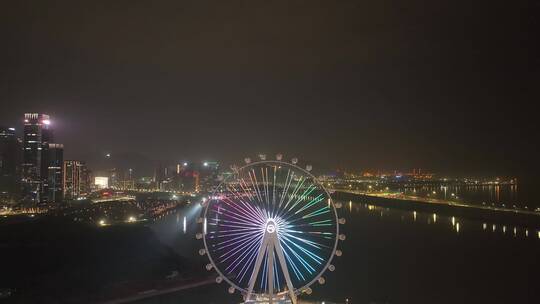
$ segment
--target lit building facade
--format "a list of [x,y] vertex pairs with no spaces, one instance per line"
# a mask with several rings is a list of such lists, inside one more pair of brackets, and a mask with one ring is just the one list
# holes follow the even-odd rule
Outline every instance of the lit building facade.
[[37,203],[42,202],[54,202],[61,201],[62,193],[62,178],[63,154],[63,145],[53,143],[53,133],[50,127],[51,121],[49,115],[36,113],[26,113],[24,116],[23,153],[21,169],[22,169],[22,188],[23,200],[27,202]]
[[49,143],[47,147],[47,178],[43,184],[43,189],[44,201],[52,203],[57,203],[63,201],[63,148],[64,150],[63,144]]
[[16,136],[15,128],[9,127],[0,127],[0,202],[13,202],[20,196],[20,176],[21,154],[21,141]]
[[214,188],[219,184],[218,178],[219,170],[219,163],[214,161],[204,161],[202,165],[199,170],[200,174],[200,184],[197,190],[200,191],[212,192]]
[[73,160],[66,160],[63,164],[63,181],[64,199],[74,199],[88,195],[90,191],[90,174],[88,169],[85,163],[81,161]]

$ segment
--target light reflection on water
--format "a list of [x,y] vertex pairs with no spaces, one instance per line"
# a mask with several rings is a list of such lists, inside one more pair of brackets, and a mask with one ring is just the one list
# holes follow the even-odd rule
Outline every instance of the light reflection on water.
[[[486,296],[492,303],[501,302],[518,293],[518,288],[508,284],[526,287],[534,281],[530,277],[540,269],[532,264],[539,250],[540,231],[535,228],[484,221],[480,221],[439,213],[402,210],[378,206],[362,202],[349,201],[342,202],[343,208],[338,210],[340,216],[347,219],[342,231],[348,236],[346,242],[340,242],[338,248],[343,251],[343,256],[337,257],[332,263],[336,265],[336,271],[325,275],[327,284],[314,287],[311,300],[321,300],[343,303],[345,298],[351,299],[352,303],[396,303],[411,302],[410,293],[418,295],[414,302],[427,303],[438,294],[443,294],[456,301],[474,295],[478,297]],[[185,257],[206,263],[206,257],[200,257],[197,253],[202,247],[202,242],[195,239],[195,232],[201,232],[201,224],[197,224],[198,213],[187,207],[164,216],[153,224],[152,228],[161,239]],[[230,295],[216,284],[205,288],[204,296],[211,300],[200,303],[228,303],[239,298]],[[186,293],[178,293],[172,302],[185,299]],[[400,286],[407,280],[406,293]],[[524,257],[518,260],[511,259],[517,254]],[[513,280],[506,282],[506,274]],[[469,288],[471,284],[475,284],[475,290]],[[407,266],[414,262],[414,267]],[[194,295],[200,297],[200,292]],[[512,260],[512,264],[505,262]]]
[[407,195],[456,201],[476,205],[484,205],[532,210],[540,206],[540,202],[537,201],[536,191],[530,187],[514,184],[492,184],[490,185],[430,185],[397,187],[391,187],[389,191],[397,191]]
[[[367,215],[373,216],[376,215],[381,218],[385,216],[390,220],[397,218],[399,218],[402,222],[408,219],[412,222],[427,223],[428,225],[435,224],[439,224],[457,232],[463,232],[465,228],[465,221],[467,229],[472,229],[489,233],[499,233],[506,236],[508,228],[512,231],[512,236],[528,238],[530,237],[529,230],[530,228],[522,226],[516,226],[498,225],[495,223],[471,221],[465,218],[459,218],[455,216],[448,216],[435,213],[426,213],[414,211],[410,212],[397,209],[391,209],[386,207],[382,207],[367,203],[354,203],[354,210],[353,207],[353,202],[349,200],[347,210],[350,217],[357,215],[363,215],[367,210]],[[540,230],[537,230],[538,239],[540,239]],[[489,225],[493,228],[490,230],[486,229]],[[447,225],[448,221],[451,225]]]
[[[382,207],[367,203],[348,201],[346,205],[349,208],[343,208],[339,212],[344,214],[347,219],[347,224],[351,224],[355,221],[362,221],[364,217],[370,217],[375,216],[390,222],[399,221],[403,223],[416,223],[420,225],[437,225],[462,234],[470,231],[488,233],[511,236],[515,238],[533,238],[540,239],[540,230],[533,228],[533,234],[530,233],[531,228],[527,227],[514,225],[510,226],[501,224],[486,222],[481,222],[458,217],[433,213],[429,213],[414,211],[407,211]],[[197,224],[196,220],[199,215],[198,212],[194,212],[192,206],[181,209],[174,210],[162,215],[152,226],[153,229],[162,240],[168,244],[172,245],[178,252],[187,257],[192,255],[191,249],[194,251],[198,250],[198,245],[194,248],[190,248],[186,243],[194,243],[195,233],[201,231],[201,225]],[[354,230],[348,233],[354,238]],[[346,230],[348,225],[344,225]],[[510,228],[511,233],[507,233]],[[181,230],[182,234],[178,234]]]
[[[440,225],[456,232],[465,232],[469,230],[476,230],[488,233],[498,233],[503,235],[507,235],[507,230],[511,229],[513,237],[520,237],[525,238],[536,237],[540,240],[540,230],[536,230],[536,236],[529,233],[530,228],[521,226],[512,226],[508,229],[507,225],[502,225],[495,223],[473,221],[452,216],[443,215],[435,213],[428,213],[413,211],[406,211],[373,205],[373,204],[348,201],[347,208],[343,208],[349,217],[348,221],[362,220],[362,216],[376,216],[391,221],[399,218],[401,222],[405,222],[409,221],[415,223],[433,225]],[[159,236],[169,243],[174,242],[185,249],[184,243],[197,232],[198,227],[196,220],[198,212],[194,212],[192,205],[183,209],[173,210],[159,217],[153,227]],[[177,228],[171,229],[170,215],[174,215],[175,221],[174,226]],[[179,238],[175,231],[182,231],[185,236]],[[184,249],[182,252],[190,255]]]

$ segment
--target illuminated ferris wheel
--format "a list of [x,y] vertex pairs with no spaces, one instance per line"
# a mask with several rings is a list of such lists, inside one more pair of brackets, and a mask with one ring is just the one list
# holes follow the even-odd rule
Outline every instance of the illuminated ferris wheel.
[[229,292],[234,293],[236,289],[241,292],[246,303],[296,303],[297,294],[312,292],[310,286],[316,282],[324,284],[326,280],[322,276],[326,270],[334,271],[335,267],[331,263],[334,255],[341,256],[341,251],[337,249],[338,240],[345,240],[345,235],[339,233],[339,225],[345,223],[345,219],[339,219],[336,210],[341,204],[333,202],[329,193],[319,181],[310,173],[311,165],[304,169],[298,166],[296,158],[289,162],[282,161],[282,156],[278,155],[275,160],[266,160],[266,156],[260,155],[261,161],[252,162],[246,158],[246,165],[240,168],[233,168],[234,172],[221,183],[210,198],[202,203],[204,207],[203,217],[199,219],[203,227],[202,232],[197,234],[197,238],[204,240],[204,249],[198,250],[201,255],[207,254],[210,262],[206,267],[208,270],[215,269],[218,274],[216,282],[220,283],[224,280],[230,285]]

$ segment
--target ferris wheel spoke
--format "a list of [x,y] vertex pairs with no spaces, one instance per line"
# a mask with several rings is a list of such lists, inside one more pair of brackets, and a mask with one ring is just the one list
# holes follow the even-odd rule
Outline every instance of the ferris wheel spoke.
[[308,225],[316,227],[329,226],[333,226],[332,220],[328,219],[324,220],[322,220],[314,222],[311,222],[306,225]]
[[208,221],[219,225],[222,223],[228,223],[240,225],[247,227],[262,227],[264,222],[264,218],[257,217],[249,218],[243,217],[232,211],[228,210],[222,210],[219,215],[216,214],[216,218],[212,217],[209,218]]
[[[242,239],[237,239],[233,242],[229,242],[225,244],[217,244],[217,247],[216,252],[219,252],[224,251],[231,247],[231,246],[238,245],[237,247],[244,247],[245,249],[246,244],[250,244],[255,240],[257,240],[257,238],[252,238],[249,240],[244,239],[246,238],[240,238]],[[224,257],[222,256],[218,257],[220,258]],[[232,248],[235,249],[236,247]]]
[[[233,270],[247,257],[251,255],[249,254],[255,255],[256,251],[255,249],[259,248],[261,244],[262,238],[259,236],[260,237],[256,238],[249,242],[244,243],[244,245],[242,246],[245,250],[233,261],[231,263],[226,269],[226,270],[233,269]],[[221,261],[225,263],[225,260]]]
[[297,280],[302,281],[306,279],[302,273],[302,272],[293,260],[291,256],[289,254],[287,250],[283,250],[284,254],[292,269],[296,276]]
[[209,225],[215,226],[226,227],[236,228],[243,229],[241,228],[256,230],[260,230],[261,228],[257,225],[249,224],[245,222],[241,221],[227,220],[223,219],[218,221],[211,220],[213,221],[209,221]]
[[284,210],[286,210],[289,204],[295,197],[297,193],[302,186],[304,182],[305,179],[302,177],[301,176],[299,182],[298,180],[293,191],[289,196],[290,196],[283,209]]
[[225,233],[241,231],[260,231],[261,228],[257,226],[251,225],[249,225],[243,222],[233,221],[222,220],[218,222],[212,221],[208,221],[208,226],[214,227],[214,229],[217,227],[223,228],[227,228],[222,230],[222,233]]
[[264,202],[262,198],[262,196],[258,184],[259,186],[259,184],[256,177],[255,170],[251,169],[252,173],[250,171],[250,178],[253,186],[256,191],[258,197],[261,204],[265,203]]
[[[253,206],[253,203],[249,204],[244,200],[234,186],[233,188],[232,186],[233,192],[232,190],[233,193],[238,199],[245,208],[249,210],[254,214],[259,214],[260,216],[264,216],[263,215],[261,211],[260,208],[256,208],[256,210]],[[247,197],[251,199],[254,196],[248,196],[248,195],[245,189],[243,189],[243,190]]]
[[278,207],[279,211],[287,194],[291,183],[294,177],[294,171],[291,175],[291,171],[289,168],[288,170],[283,190],[281,193],[281,194],[280,202]]
[[[257,220],[257,217],[249,214],[244,213],[233,207],[231,209],[223,208],[218,212],[215,213],[218,215],[223,215],[228,217],[229,218],[233,218],[238,220],[239,221],[244,221],[247,223],[249,223]],[[225,204],[229,205],[231,203],[225,202]]]
[[298,197],[294,203],[288,210],[287,212],[291,212],[300,202],[304,201],[307,196],[316,189],[316,186],[312,185],[309,185],[307,189],[299,196]]
[[250,250],[249,257],[249,258],[242,268],[239,273],[240,277],[240,281],[243,281],[245,275],[249,269],[249,266],[253,264],[254,262],[258,252],[257,248],[252,248],[252,250]]
[[[326,240],[330,239],[334,239],[338,236],[334,233],[327,232],[321,231],[311,231],[307,232],[291,230],[287,232],[291,235],[297,234],[305,238],[309,237],[310,239],[319,240],[323,239]],[[331,248],[330,245],[329,248]]]
[[239,206],[238,208],[239,204],[234,204],[234,202],[227,198],[223,200],[224,203],[236,211],[238,211],[238,213],[233,213],[233,211],[228,209],[223,209],[228,212],[232,213],[236,216],[240,217],[248,221],[258,220],[257,219],[256,215],[251,214],[246,210],[240,207]]
[[[231,193],[237,198],[239,202],[241,202],[243,206],[249,209],[252,209],[252,205],[254,204],[248,204],[244,198],[243,197],[243,196],[237,188],[233,185],[229,186],[227,186],[227,191]],[[252,195],[247,192],[246,191],[246,190],[242,188],[243,193],[248,200],[247,201],[252,201],[250,200],[254,197]]]
[[268,168],[266,167],[262,168],[261,166],[261,178],[263,181],[263,185],[265,193],[266,203],[267,207],[271,206],[270,205],[269,195],[268,186]]
[[[283,212],[280,216],[284,217],[292,212],[293,209],[308,196],[312,192],[317,188],[311,184],[302,194],[303,195],[298,196],[298,197],[291,207]],[[291,216],[290,214],[289,217]]]
[[319,195],[303,206],[294,213],[295,214],[297,214],[313,206],[323,200],[324,200],[324,196],[323,193],[320,193]]
[[221,233],[221,234],[214,232],[216,231],[212,231],[211,234],[214,237],[212,238],[218,240],[223,239],[228,239],[226,240],[236,239],[240,239],[244,238],[249,234],[245,232],[241,232]]
[[303,216],[302,219],[305,219],[321,215],[325,214],[330,212],[330,208],[329,208],[326,206],[323,207],[308,214]]
[[320,245],[322,244],[313,241],[307,240],[308,239],[298,237],[288,233],[286,233],[284,237],[288,238],[292,238],[318,249],[322,249],[325,247],[329,248],[327,247],[329,246]]
[[[236,234],[240,234],[243,236],[249,234],[258,234],[258,230],[249,228],[247,229],[232,229],[225,231],[224,236],[228,236]],[[221,225],[224,227],[225,227],[225,225]]]
[[292,255],[296,257],[303,267],[311,274],[316,270],[302,257],[292,248],[290,246],[287,242],[283,242],[283,243],[289,250],[292,254]]
[[245,247],[250,245],[251,244],[256,243],[260,241],[260,236],[256,236],[256,237],[250,239],[243,242],[242,241],[242,246],[239,246],[235,248],[229,250],[225,252],[219,256],[219,260],[221,263],[225,262],[230,258],[234,256],[238,253],[245,249]]
[[215,223],[219,226],[223,223],[230,224],[234,224],[239,225],[245,227],[252,227],[254,228],[263,226],[263,220],[259,217],[247,217],[243,215],[230,210],[225,210],[222,214],[222,216],[217,218],[218,219],[210,218],[209,222]]
[[[256,198],[256,193],[254,193],[254,189],[252,190],[251,188],[244,179],[245,178],[241,177],[239,183],[240,187],[241,187],[246,195],[247,196],[255,203],[257,201],[253,199]],[[251,174],[250,176],[250,181],[251,179]]]
[[273,166],[273,180],[272,187],[273,185],[272,198],[272,208],[273,214],[277,213],[276,208],[277,208],[276,203],[276,173],[277,167],[275,166]]
[[[234,219],[234,222],[239,223],[245,224],[247,226],[253,226],[256,224],[262,224],[262,219],[261,217],[251,216],[245,216],[243,215],[227,209],[221,209],[221,214],[229,219]],[[217,224],[218,223],[222,221],[227,221],[224,219],[220,219],[216,220],[212,218],[211,218],[214,223],[214,220]]]
[[323,258],[314,253],[295,242],[286,237],[284,237],[284,240],[287,241],[298,249],[303,252],[315,262],[320,265],[323,260]]

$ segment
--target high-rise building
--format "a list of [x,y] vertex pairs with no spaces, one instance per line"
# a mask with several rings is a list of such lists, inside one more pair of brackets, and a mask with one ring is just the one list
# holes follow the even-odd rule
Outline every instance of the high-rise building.
[[49,169],[50,165],[49,156],[52,156],[49,152],[49,145],[52,141],[52,131],[49,127],[51,122],[49,116],[45,114],[31,113],[24,114],[23,154],[22,171],[23,200],[34,202],[34,203],[46,201],[48,194],[44,186],[48,184],[49,176]]
[[118,170],[115,168],[113,168],[108,170],[108,186],[111,187],[118,187],[120,182],[120,178]]
[[85,163],[81,161],[73,160],[65,160],[63,166],[63,182],[64,198],[69,199],[74,199],[85,196],[90,192],[90,180],[89,171]]
[[218,179],[219,167],[219,163],[214,161],[204,161],[200,167],[199,171],[200,173],[200,185],[198,188],[199,191],[213,191],[214,187],[215,187],[219,184]]
[[44,201],[48,202],[57,203],[63,201],[63,150],[64,148],[62,144],[50,143],[47,146],[47,178],[43,184],[43,193],[45,197]]
[[15,128],[9,127],[0,127],[0,201],[13,201],[20,196],[20,176],[21,154],[21,141],[16,137]]

